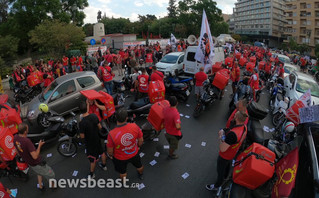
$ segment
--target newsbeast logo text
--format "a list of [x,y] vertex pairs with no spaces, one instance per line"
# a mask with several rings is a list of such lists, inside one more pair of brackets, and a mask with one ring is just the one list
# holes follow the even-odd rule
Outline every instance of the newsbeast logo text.
[[49,179],[49,187],[51,188],[55,187],[62,188],[108,188],[137,188],[139,187],[139,183],[133,183],[129,184],[129,179],[124,178],[122,183],[122,179],[99,179],[97,180],[89,178],[90,179],[84,178],[80,179]]

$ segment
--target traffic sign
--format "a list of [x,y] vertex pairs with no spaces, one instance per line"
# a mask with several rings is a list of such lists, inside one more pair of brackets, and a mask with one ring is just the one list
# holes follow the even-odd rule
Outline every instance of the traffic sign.
[[102,38],[101,43],[104,44],[106,43],[106,39],[104,38]]
[[95,45],[96,43],[95,39],[91,39],[90,42],[91,45]]

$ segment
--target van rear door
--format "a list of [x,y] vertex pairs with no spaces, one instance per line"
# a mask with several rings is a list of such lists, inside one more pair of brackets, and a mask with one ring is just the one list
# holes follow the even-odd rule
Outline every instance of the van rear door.
[[201,63],[200,63],[195,60],[196,48],[191,48],[187,50],[184,59],[184,71],[185,73],[194,74],[198,72],[201,65]]

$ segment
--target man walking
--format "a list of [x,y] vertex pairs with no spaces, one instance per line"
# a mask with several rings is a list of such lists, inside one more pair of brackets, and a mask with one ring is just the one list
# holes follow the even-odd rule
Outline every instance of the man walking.
[[106,155],[103,151],[100,138],[98,133],[101,129],[102,127],[97,116],[94,113],[90,114],[88,112],[88,107],[87,103],[83,101],[80,105],[80,111],[82,114],[82,119],[79,124],[79,128],[81,139],[85,139],[86,151],[87,156],[90,163],[90,172],[88,176],[89,179],[94,179],[95,177],[94,171],[95,171],[96,163],[99,159],[101,155],[102,160],[102,164],[101,162],[98,164],[102,169],[106,171],[107,170],[106,163]]
[[122,180],[124,183],[124,180],[127,176],[127,168],[128,162],[132,164],[136,167],[138,175],[141,180],[143,179],[143,174],[144,166],[142,165],[140,156],[138,152],[143,143],[143,134],[140,128],[134,123],[127,123],[128,116],[127,109],[122,108],[116,111],[115,116],[117,120],[117,126],[115,129],[111,130],[108,136],[107,147],[107,151],[110,158],[113,159],[115,170],[119,173]]
[[199,73],[198,71],[195,75],[196,82],[195,87],[195,93],[197,100],[198,100],[204,91],[203,86],[203,82],[208,78],[206,73],[204,71],[204,67],[201,67]]
[[113,72],[112,73],[112,68],[108,65],[111,63],[104,62],[104,66],[100,66],[98,71],[98,75],[102,80],[104,84],[105,89],[106,89],[108,94],[112,95],[113,91],[113,77],[115,76]]
[[232,160],[235,156],[239,149],[246,136],[247,132],[247,128],[245,124],[244,124],[247,117],[247,113],[239,111],[235,114],[234,120],[235,118],[235,125],[230,127],[230,128],[221,129],[218,134],[219,134],[219,154],[217,162],[217,173],[218,175],[217,180],[215,184],[207,185],[206,184],[206,189],[211,191],[212,190],[216,190],[218,195],[221,191],[221,186],[223,183],[224,179],[227,174],[227,170],[230,168]]
[[[51,167],[47,165],[43,158],[40,155],[41,149],[43,145],[45,142],[41,140],[40,140],[38,144],[38,148],[36,149],[33,144],[29,138],[27,138],[27,135],[29,131],[28,129],[28,125],[24,123],[20,123],[18,127],[18,132],[19,133],[14,136],[14,144],[16,149],[18,153],[22,158],[37,175],[38,179],[37,189],[44,190],[44,186],[42,181],[44,176],[47,180],[55,178],[55,174]],[[54,183],[52,180],[50,186],[51,187],[55,188]]]
[[180,115],[176,107],[177,107],[178,101],[177,103],[177,98],[174,96],[170,96],[169,99],[170,107],[166,107],[163,111],[163,114],[167,116],[164,117],[164,126],[166,130],[166,132],[165,136],[169,144],[169,153],[168,158],[171,159],[176,159],[179,157],[174,153],[178,148],[178,144],[180,139],[182,138],[181,127]]

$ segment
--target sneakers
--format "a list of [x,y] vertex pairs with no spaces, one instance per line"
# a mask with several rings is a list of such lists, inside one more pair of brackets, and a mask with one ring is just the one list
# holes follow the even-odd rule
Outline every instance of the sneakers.
[[98,165],[102,170],[107,171],[107,168],[105,164],[104,166],[102,162],[98,162]]
[[210,191],[217,191],[217,194],[221,192],[221,187],[215,187],[214,184],[210,184],[212,185],[206,185],[206,189]]
[[41,191],[45,191],[46,190],[44,185],[43,184],[42,182],[42,187],[41,189],[39,184],[37,184],[37,189],[39,189]]
[[174,154],[172,155],[168,155],[168,158],[171,159],[178,159],[178,155]]
[[95,174],[93,173],[89,173],[89,175],[87,177],[88,180],[93,179],[95,178]]

